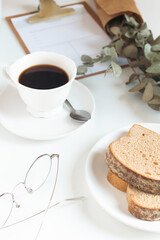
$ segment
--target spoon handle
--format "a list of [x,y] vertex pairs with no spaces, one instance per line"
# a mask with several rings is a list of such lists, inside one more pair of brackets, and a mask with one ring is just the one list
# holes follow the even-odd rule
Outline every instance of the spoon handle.
[[68,107],[74,111],[74,109],[70,102],[69,102],[66,98],[65,103]]

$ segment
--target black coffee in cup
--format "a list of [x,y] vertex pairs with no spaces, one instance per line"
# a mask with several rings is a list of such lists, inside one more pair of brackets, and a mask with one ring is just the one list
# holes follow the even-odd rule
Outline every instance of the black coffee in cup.
[[51,89],[56,88],[62,86],[68,82],[69,80],[69,78],[66,72],[62,69],[56,66],[43,64],[45,65],[36,65],[26,69],[20,74],[19,79],[19,83],[25,86],[36,89]]

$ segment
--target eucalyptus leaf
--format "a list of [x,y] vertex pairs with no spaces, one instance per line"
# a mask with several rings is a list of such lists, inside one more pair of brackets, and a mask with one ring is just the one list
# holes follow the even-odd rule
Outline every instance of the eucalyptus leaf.
[[102,50],[102,54],[103,52],[106,56],[110,56],[111,55],[110,48],[111,47],[106,47]]
[[111,61],[111,65],[113,72],[114,76],[119,77],[120,76],[122,72],[122,68],[117,64],[115,62]]
[[146,71],[147,73],[160,74],[160,62],[156,63],[155,63],[151,65],[151,66],[146,69]]
[[120,33],[120,27],[116,26],[112,26],[110,29],[111,32],[115,35],[121,34]]
[[79,75],[84,74],[87,72],[87,67],[83,65],[79,65],[81,66],[78,66],[77,71],[78,76]]
[[138,78],[138,74],[134,73],[130,75],[129,79],[126,83],[127,86],[129,84]]
[[127,31],[124,35],[128,38],[133,38],[135,36],[136,32],[136,31],[132,29],[132,30]]
[[157,53],[153,55],[151,59],[151,63],[153,64],[154,63],[160,62],[160,53]]
[[148,77],[144,77],[143,80],[145,79],[147,82],[148,84],[149,82],[153,85],[151,86],[156,86],[157,84],[157,82],[152,78]]
[[152,104],[158,105],[157,104],[159,105],[160,103],[160,97],[156,96],[152,99],[152,100],[147,103]]
[[140,60],[139,64],[140,62],[139,66],[144,65],[147,69],[150,65],[151,67],[151,61],[149,60],[144,56],[140,56],[139,60]]
[[150,30],[150,35],[147,40],[147,41],[151,43],[153,40],[153,35],[151,31]]
[[145,44],[146,43],[144,39],[141,39],[141,40],[137,38],[137,37],[136,35],[135,42],[137,47],[139,47],[143,48]]
[[110,56],[103,56],[100,60],[101,63],[108,62],[110,60]]
[[114,47],[106,47],[104,48],[102,53],[106,54],[104,55],[106,56],[110,56],[112,60],[114,60],[118,59],[118,56]]
[[153,45],[151,48],[151,50],[155,52],[159,52],[160,50],[160,44],[155,44],[157,45]]
[[156,104],[158,105],[152,104],[148,104],[148,106],[154,110],[159,111],[160,111],[160,105]]
[[93,67],[94,63],[92,62],[90,63],[83,63],[84,66],[89,67]]
[[110,50],[110,52],[112,60],[117,60],[118,58],[117,52],[116,51],[114,47],[111,47]]
[[81,58],[82,62],[87,63],[91,63],[92,62],[92,58],[90,56],[86,55],[82,55]]
[[129,16],[126,14],[124,14],[125,17],[127,21],[127,23],[131,25],[132,26],[138,27],[139,25],[139,24],[134,18]]
[[116,41],[115,46],[116,51],[119,56],[121,56],[123,47],[124,46],[124,42],[121,38],[120,40]]
[[136,39],[140,41],[144,41],[144,35],[140,32],[138,32],[136,36]]
[[136,59],[138,52],[138,50],[136,46],[132,44],[129,45],[123,48],[123,53],[125,57],[126,55],[127,59],[128,57],[132,59]]
[[139,30],[145,30],[147,28],[147,24],[144,22],[140,24]]
[[129,31],[129,27],[125,25],[125,26],[122,27],[121,33],[124,35],[125,35],[125,33]]
[[149,60],[151,60],[151,57],[152,59],[155,55],[155,53],[153,53],[151,49],[153,48],[151,46],[148,42],[146,45],[145,43],[144,49],[144,53],[145,57]]
[[140,40],[146,40],[150,37],[151,33],[149,29],[148,30],[147,28],[137,33],[137,39]]
[[158,86],[153,86],[153,91],[155,96],[159,96],[160,98],[160,87]]
[[144,89],[147,83],[147,81],[145,78],[143,81],[135,86],[128,91],[131,92],[136,92],[141,90]]
[[149,102],[153,97],[153,88],[151,83],[149,81],[148,84],[146,86],[142,96],[142,101],[145,102]]
[[160,36],[159,36],[154,40],[152,41],[152,45],[160,44]]

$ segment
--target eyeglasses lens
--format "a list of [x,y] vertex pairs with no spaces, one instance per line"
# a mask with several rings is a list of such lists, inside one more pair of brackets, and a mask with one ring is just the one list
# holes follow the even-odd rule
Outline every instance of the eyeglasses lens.
[[50,172],[52,163],[51,159],[49,155],[45,154],[45,155],[40,156],[35,162],[30,169],[27,174],[25,182],[25,185],[28,191],[35,191],[41,187],[44,183],[48,177]]

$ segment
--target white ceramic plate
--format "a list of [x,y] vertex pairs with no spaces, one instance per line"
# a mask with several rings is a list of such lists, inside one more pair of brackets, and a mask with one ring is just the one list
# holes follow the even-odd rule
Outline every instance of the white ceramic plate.
[[[101,207],[112,216],[118,220],[132,227],[143,230],[147,231],[156,232],[160,232],[160,221],[144,221],[136,218],[130,214],[128,210],[128,206],[126,198],[126,194],[120,191],[115,188],[107,181],[106,177],[108,169],[105,160],[105,153],[108,146],[112,141],[118,139],[123,136],[127,135],[128,131],[131,126],[127,126],[120,129],[114,131],[108,134],[95,144],[95,146],[91,150],[88,156],[86,164],[86,177],[89,188],[94,197]],[[160,133],[160,124],[145,123],[141,125],[158,133]]]
[[[51,119],[37,118],[32,117],[26,110],[25,104],[22,101],[16,89],[15,90],[12,86],[8,86],[5,91],[1,94],[0,99],[0,121],[3,126],[10,131],[15,134],[22,137],[30,139],[41,140],[45,140],[54,139],[67,136],[90,122],[90,120],[84,123],[78,122],[70,118],[68,110],[64,106],[62,111],[58,114],[52,117]],[[93,116],[94,108],[94,100],[88,88],[81,83],[77,81],[75,81],[72,86],[71,91],[68,98],[75,108],[79,109],[83,109],[89,111]]]

